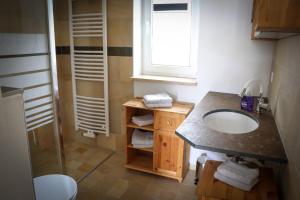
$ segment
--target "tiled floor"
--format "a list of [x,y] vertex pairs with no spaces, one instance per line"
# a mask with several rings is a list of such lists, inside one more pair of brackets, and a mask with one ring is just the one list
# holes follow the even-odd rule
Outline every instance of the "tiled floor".
[[[97,166],[101,162],[111,155],[112,151],[93,145],[77,142],[67,141],[64,145],[66,174],[67,174],[79,181],[78,188],[78,193],[77,200],[163,200],[195,200],[195,186],[193,183],[194,171],[189,171],[182,184],[175,181],[175,180],[135,171],[124,168],[125,156],[123,153],[116,153],[106,161],[98,167],[90,174],[82,180],[83,177]],[[34,175],[36,176],[54,173],[60,173],[58,167],[55,149],[41,150],[34,147],[33,152],[33,167]]]
[[93,169],[108,156],[113,153],[113,152],[114,151],[103,148],[86,144],[77,142],[69,142],[64,145],[65,161],[65,174],[72,176],[74,179],[78,180],[84,176],[90,171]]
[[193,183],[194,171],[189,171],[182,184],[177,182],[177,181],[170,179],[153,175],[135,171],[124,168],[124,154],[117,153],[100,166],[92,173],[80,182],[78,186],[79,191],[78,192],[77,200],[170,200],[195,200],[195,186]]
[[[64,174],[69,175],[78,181],[94,168],[101,162],[111,154],[114,151],[92,145],[88,145],[84,143],[76,141],[69,141],[64,144],[65,165],[65,169]],[[42,150],[37,146],[31,145],[31,156],[33,172],[34,177],[48,174],[61,173],[61,171],[58,162],[57,153],[55,147]]]

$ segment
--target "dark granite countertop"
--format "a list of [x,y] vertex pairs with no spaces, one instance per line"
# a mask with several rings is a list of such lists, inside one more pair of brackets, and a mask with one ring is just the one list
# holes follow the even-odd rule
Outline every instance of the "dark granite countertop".
[[[208,92],[201,102],[198,104],[190,114],[178,128],[175,133],[194,147],[200,149],[223,153],[234,156],[242,156],[279,162],[287,162],[286,155],[271,111],[263,111],[260,114],[247,112],[240,109],[240,98],[237,94],[232,94],[213,92]],[[217,109],[232,109],[248,113],[259,121],[259,127],[255,130],[251,132],[242,134],[228,134],[216,131],[211,129],[205,125],[202,116],[208,112]]]

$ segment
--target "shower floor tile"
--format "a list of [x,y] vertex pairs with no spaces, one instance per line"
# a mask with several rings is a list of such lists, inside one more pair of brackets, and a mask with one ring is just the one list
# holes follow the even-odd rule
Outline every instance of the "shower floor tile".
[[65,163],[64,162],[65,170],[64,168],[65,174],[66,174],[72,177],[76,180],[78,181],[79,180],[92,170],[101,162],[114,151],[110,150],[96,146],[97,145],[90,145],[76,141],[69,141],[64,145]]
[[76,148],[78,149],[75,149],[76,152],[81,153],[81,154],[86,152],[87,150],[88,152],[88,149],[80,147]]

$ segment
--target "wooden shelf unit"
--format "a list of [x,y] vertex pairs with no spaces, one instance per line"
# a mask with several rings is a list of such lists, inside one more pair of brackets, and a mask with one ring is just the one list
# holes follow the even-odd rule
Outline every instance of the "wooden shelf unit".
[[[142,99],[137,98],[128,101],[122,105],[124,106],[126,137],[126,163],[125,167],[131,169],[149,173],[176,179],[180,182],[182,181],[189,167],[189,145],[176,135],[175,134],[175,130],[183,121],[193,108],[193,104],[187,103],[181,103],[175,102],[172,108],[160,108],[150,109],[144,106]],[[153,137],[154,143],[153,148],[134,148],[131,142],[133,130],[138,129],[145,131],[149,131],[153,133]],[[144,115],[150,113],[154,115],[154,124],[141,127],[131,122],[132,117],[135,116]]]

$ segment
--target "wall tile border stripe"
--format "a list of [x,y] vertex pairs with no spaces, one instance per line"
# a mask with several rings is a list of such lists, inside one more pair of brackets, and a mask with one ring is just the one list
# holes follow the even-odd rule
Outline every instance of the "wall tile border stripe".
[[[108,56],[121,56],[132,57],[132,47],[108,47]],[[66,54],[66,55],[70,54],[70,46],[56,46],[56,54],[60,55],[62,54]],[[102,47],[90,46],[75,46],[74,48],[77,50],[102,50]]]
[[38,56],[44,55],[48,55],[50,54],[46,52],[44,53],[39,53],[25,54],[20,54],[6,55],[0,55],[0,59],[5,58],[12,58],[23,57]]

